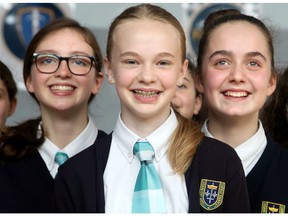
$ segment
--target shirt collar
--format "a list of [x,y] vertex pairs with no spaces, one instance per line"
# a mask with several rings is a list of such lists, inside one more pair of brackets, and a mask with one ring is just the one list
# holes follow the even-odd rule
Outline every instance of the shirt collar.
[[[88,122],[88,123],[85,129],[71,142],[62,149],[60,149],[50,140],[46,137],[44,143],[38,148],[39,152],[46,164],[49,170],[53,168],[54,163],[54,158],[57,151],[62,151],[66,153],[69,157],[69,158],[73,156],[82,151],[94,143],[96,139],[98,134],[98,130],[90,116],[89,115]],[[42,121],[39,125],[39,129],[42,123]]]
[[[267,144],[267,140],[263,126],[260,120],[258,120],[258,123],[259,127],[257,131],[254,135],[244,142],[236,147],[235,150],[241,160],[245,174],[245,176],[247,176],[261,156]],[[202,132],[204,132],[206,136],[213,138],[214,138],[210,132],[209,132],[207,124],[208,124],[208,120],[206,120],[202,127]]]
[[259,127],[256,133],[250,138],[240,145],[235,148],[235,150],[240,158],[242,162],[245,173],[246,177],[247,176],[257,162],[261,156],[267,144],[267,140],[264,129],[260,120],[259,121]]
[[144,139],[148,141],[153,147],[155,152],[155,160],[158,162],[165,154],[167,152],[169,140],[172,134],[178,125],[178,120],[172,108],[171,113],[165,122],[159,127],[149,135],[146,137],[141,137],[136,134],[126,127],[126,126],[122,120],[120,114],[119,114],[113,134],[113,139],[118,146],[125,157],[130,164],[134,157],[133,152],[133,148],[135,143],[140,139]]

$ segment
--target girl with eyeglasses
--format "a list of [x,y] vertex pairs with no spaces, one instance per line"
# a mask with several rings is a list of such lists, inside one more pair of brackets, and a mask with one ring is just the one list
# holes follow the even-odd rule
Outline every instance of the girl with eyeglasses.
[[90,30],[71,19],[64,18],[55,21],[42,28],[33,38],[27,49],[24,61],[23,74],[26,87],[31,96],[35,98],[40,107],[41,116],[35,120],[31,120],[11,128],[1,137],[0,156],[2,164],[0,168],[0,212],[29,213],[35,212],[42,213],[49,212],[50,202],[55,178],[59,166],[68,159],[91,145],[100,137],[105,136],[105,132],[98,130],[87,112],[89,103],[99,91],[103,81],[101,51],[94,35]]

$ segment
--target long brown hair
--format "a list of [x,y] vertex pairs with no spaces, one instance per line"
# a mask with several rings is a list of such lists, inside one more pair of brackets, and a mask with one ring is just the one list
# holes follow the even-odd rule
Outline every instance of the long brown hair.
[[[176,115],[179,123],[174,133],[171,138],[168,150],[168,156],[172,167],[175,172],[182,174],[186,171],[192,162],[194,156],[197,150],[197,148],[203,137],[203,135],[200,130],[200,128],[196,123],[186,119],[180,115]],[[186,58],[186,42],[184,30],[178,20],[170,13],[161,7],[149,4],[139,4],[141,5],[134,6],[127,9],[114,19],[109,29],[106,51],[107,58],[111,61],[111,53],[113,49],[113,40],[114,32],[117,26],[123,22],[135,19],[148,19],[155,20],[172,25],[177,31],[179,35],[181,45],[181,49],[182,53],[181,58],[182,62],[184,62]]]

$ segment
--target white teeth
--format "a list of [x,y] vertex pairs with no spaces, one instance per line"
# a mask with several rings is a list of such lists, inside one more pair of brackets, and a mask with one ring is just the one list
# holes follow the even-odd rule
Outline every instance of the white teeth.
[[72,91],[74,88],[71,86],[63,86],[55,85],[51,87],[52,90],[65,91]]
[[228,91],[224,93],[225,96],[238,97],[244,97],[248,96],[247,92],[236,92]]
[[139,90],[135,90],[134,92],[139,95],[140,95],[144,97],[153,97],[157,95],[157,92],[153,91],[148,92]]

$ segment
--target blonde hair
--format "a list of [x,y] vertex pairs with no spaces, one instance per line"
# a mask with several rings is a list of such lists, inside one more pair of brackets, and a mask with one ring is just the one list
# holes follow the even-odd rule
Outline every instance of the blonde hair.
[[172,167],[175,172],[179,174],[184,174],[187,170],[191,164],[199,146],[204,136],[200,129],[200,125],[196,122],[185,118],[178,113],[176,113],[178,121],[178,125],[172,136],[170,140],[170,144],[168,150],[168,157]]
[[[196,123],[186,119],[179,114],[177,114],[178,121],[179,123],[174,133],[172,134],[168,149],[168,154],[169,160],[173,169],[176,173],[183,174],[188,168],[191,164],[194,156],[197,150],[197,148],[203,137],[203,135],[200,130],[200,126]],[[136,6],[130,7],[122,12],[119,16],[117,16],[111,24],[109,30],[107,42],[106,51],[107,58],[111,61],[111,53],[114,45],[113,40],[113,35],[116,27],[126,21],[140,19],[150,19],[155,20],[169,24],[175,28],[178,32],[181,46],[181,59],[183,63],[186,58],[186,42],[184,30],[178,20],[170,13],[161,7],[149,4],[141,4]]]

